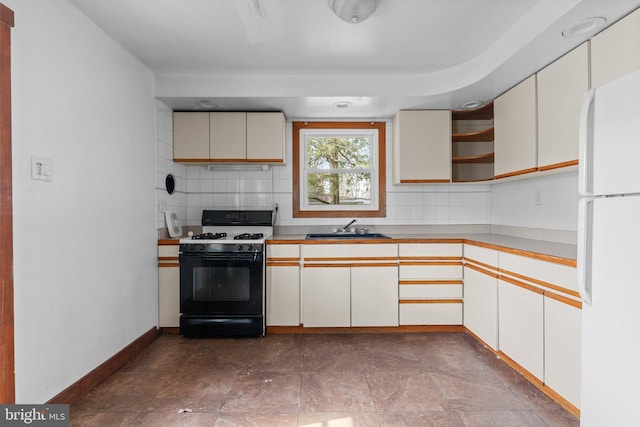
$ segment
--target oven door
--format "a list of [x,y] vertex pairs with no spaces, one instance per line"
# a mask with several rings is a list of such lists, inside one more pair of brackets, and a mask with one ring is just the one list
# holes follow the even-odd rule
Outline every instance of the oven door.
[[263,253],[226,253],[186,253],[180,254],[180,310],[183,315],[213,315],[228,316],[263,315],[264,309],[264,260]]

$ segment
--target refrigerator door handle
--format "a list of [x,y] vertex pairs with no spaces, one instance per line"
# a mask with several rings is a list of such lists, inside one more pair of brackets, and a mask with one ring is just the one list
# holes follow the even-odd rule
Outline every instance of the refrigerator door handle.
[[578,162],[579,168],[578,190],[581,195],[590,196],[594,195],[591,183],[593,178],[593,166],[592,162],[593,158],[593,106],[595,98],[595,88],[592,88],[586,93],[580,113],[579,132],[579,149]]
[[592,234],[593,206],[594,198],[583,198],[579,200],[578,221],[577,250],[577,258],[578,290],[583,303],[588,306],[592,306],[592,289],[591,274]]

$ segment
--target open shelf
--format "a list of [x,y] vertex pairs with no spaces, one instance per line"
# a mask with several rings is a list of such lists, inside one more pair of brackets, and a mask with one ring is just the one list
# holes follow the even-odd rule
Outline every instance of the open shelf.
[[494,152],[478,155],[470,156],[452,157],[452,163],[457,164],[469,164],[486,163],[486,164],[494,162]]
[[456,110],[452,112],[452,160],[453,182],[480,182],[494,179],[494,143],[493,102],[476,109],[470,110]]
[[465,133],[456,133],[452,134],[452,142],[490,142],[494,140],[494,127],[483,129],[483,130]]

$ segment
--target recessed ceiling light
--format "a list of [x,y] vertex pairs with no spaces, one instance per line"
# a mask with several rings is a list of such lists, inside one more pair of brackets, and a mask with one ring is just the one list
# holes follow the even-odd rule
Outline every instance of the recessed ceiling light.
[[214,104],[210,101],[206,100],[200,100],[196,102],[196,105],[201,108],[207,108],[207,109],[216,107],[216,104]]
[[469,101],[465,103],[462,105],[462,109],[472,109],[480,107],[482,104],[482,102],[475,100],[473,101]]
[[336,108],[340,108],[342,109],[347,108],[351,106],[351,102],[347,101],[340,101],[333,104]]
[[567,27],[562,31],[562,35],[567,38],[585,35],[591,33],[600,28],[605,24],[606,20],[604,17],[590,17],[572,24]]

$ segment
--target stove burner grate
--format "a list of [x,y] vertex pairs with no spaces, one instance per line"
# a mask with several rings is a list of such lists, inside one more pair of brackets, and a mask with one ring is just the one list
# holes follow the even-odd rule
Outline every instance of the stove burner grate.
[[193,241],[194,240],[214,240],[221,239],[227,236],[227,233],[221,232],[223,233],[215,233],[207,232],[209,233],[204,233],[192,236]]
[[264,233],[243,233],[238,235],[234,236],[234,240],[256,240],[261,239],[264,237]]

